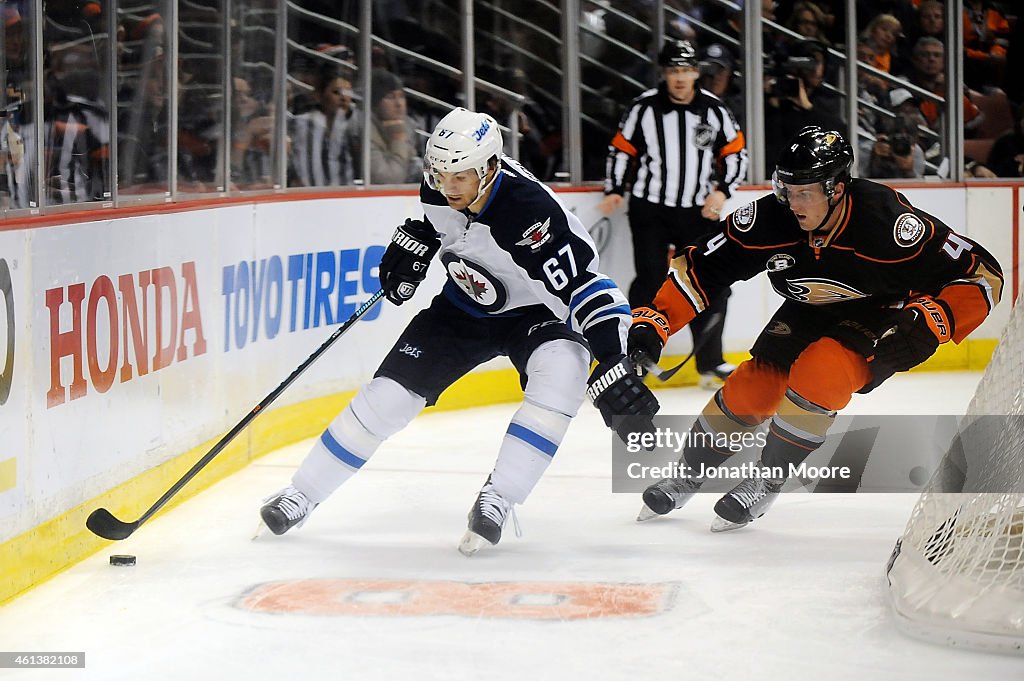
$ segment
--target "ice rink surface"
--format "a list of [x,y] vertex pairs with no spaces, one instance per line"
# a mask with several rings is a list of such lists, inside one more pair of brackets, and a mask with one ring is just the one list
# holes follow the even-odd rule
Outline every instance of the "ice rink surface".
[[[718,495],[704,494],[672,516],[637,525],[638,495],[610,494],[610,436],[596,411],[586,404],[529,503],[518,509],[522,538],[508,525],[502,543],[468,560],[456,551],[468,510],[488,472],[515,404],[459,412],[427,413],[382,447],[361,473],[314,513],[307,525],[282,537],[253,538],[261,498],[286,485],[310,445],[304,442],[274,453],[0,609],[0,650],[85,651],[86,669],[0,671],[0,679],[186,680],[473,680],[486,681],[672,679],[1006,681],[1024,679],[1024,659],[942,648],[906,638],[895,630],[887,605],[884,565],[911,512],[917,494],[783,495],[769,514],[742,531],[714,535],[707,531]],[[898,377],[874,395],[858,396],[850,408],[866,413],[962,413],[978,379],[978,374],[921,374]],[[710,395],[694,388],[659,392],[664,413],[697,413]],[[137,554],[135,568],[111,567],[109,554]]]

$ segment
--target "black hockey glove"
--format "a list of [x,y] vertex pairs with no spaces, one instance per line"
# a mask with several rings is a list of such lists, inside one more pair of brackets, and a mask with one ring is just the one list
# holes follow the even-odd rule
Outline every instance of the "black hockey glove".
[[[600,411],[607,426],[614,429],[623,442],[628,442],[629,433],[654,432],[653,418],[660,406],[656,398],[637,373],[632,363],[628,358],[621,356],[614,360],[608,360],[599,364],[592,373],[588,381],[587,393],[592,402]],[[617,419],[613,421],[613,417],[624,417]]]
[[400,305],[411,298],[419,284],[424,280],[430,263],[440,246],[440,239],[435,231],[423,221],[407,219],[404,224],[397,228],[379,266],[379,280],[387,298],[396,305]]
[[633,322],[628,334],[627,343],[627,355],[635,360],[641,352],[657,364],[664,346],[670,333],[668,321],[664,314],[654,309],[647,307],[641,307],[633,310]]
[[952,338],[953,328],[950,311],[946,304],[925,295],[908,303],[905,308],[895,315],[888,327],[880,336],[875,348],[875,361],[895,371],[905,371],[923,362],[933,355],[940,344],[948,341]]

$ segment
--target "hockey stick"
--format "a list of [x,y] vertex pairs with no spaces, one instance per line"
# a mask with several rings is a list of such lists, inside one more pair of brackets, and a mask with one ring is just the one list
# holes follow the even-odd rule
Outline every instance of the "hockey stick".
[[350,318],[333,332],[329,338],[292,372],[288,377],[258,404],[176,482],[138,519],[132,522],[121,521],[105,508],[98,508],[89,515],[86,522],[87,528],[100,537],[111,540],[121,540],[126,538],[154,515],[207,465],[243,430],[335,342],[383,298],[385,291],[379,290],[360,306]]

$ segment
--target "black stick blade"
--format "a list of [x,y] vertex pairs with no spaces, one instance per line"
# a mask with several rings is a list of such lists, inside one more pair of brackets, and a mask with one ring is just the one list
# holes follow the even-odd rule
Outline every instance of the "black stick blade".
[[139,522],[129,523],[122,522],[116,518],[105,508],[100,508],[93,511],[87,519],[86,524],[87,528],[99,537],[111,540],[123,540],[132,534],[139,525]]

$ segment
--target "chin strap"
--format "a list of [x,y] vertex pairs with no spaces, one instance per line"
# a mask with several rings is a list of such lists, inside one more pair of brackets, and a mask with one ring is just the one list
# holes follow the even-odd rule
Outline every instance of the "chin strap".
[[835,209],[844,201],[841,197],[835,204],[831,203],[831,197],[830,200],[830,207],[818,226],[817,226],[811,231],[816,231],[821,229],[829,220]]
[[501,169],[501,163],[499,159],[495,166],[494,171],[489,181],[485,181],[486,175],[480,179],[480,182],[477,195],[469,205],[471,206],[481,199],[482,196],[492,187],[496,180]]

